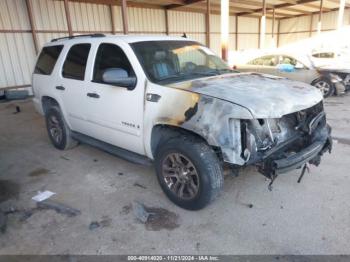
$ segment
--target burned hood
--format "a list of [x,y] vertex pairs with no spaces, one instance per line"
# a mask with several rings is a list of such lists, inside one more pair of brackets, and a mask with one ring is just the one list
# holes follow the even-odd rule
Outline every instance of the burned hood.
[[321,92],[314,87],[304,83],[274,76],[254,73],[234,73],[193,80],[179,83],[171,84],[170,87],[182,89],[231,102],[239,105],[249,110],[254,118],[279,118],[284,115],[302,110],[310,107],[320,102],[323,98]]

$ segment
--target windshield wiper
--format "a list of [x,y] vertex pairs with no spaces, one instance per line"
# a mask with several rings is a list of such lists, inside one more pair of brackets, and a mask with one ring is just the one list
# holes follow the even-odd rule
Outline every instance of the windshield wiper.
[[195,75],[206,76],[213,76],[218,75],[217,71],[209,71],[205,72],[192,72],[191,75]]
[[225,68],[227,69],[216,69],[216,70],[219,74],[228,73],[232,73],[237,72],[231,69]]

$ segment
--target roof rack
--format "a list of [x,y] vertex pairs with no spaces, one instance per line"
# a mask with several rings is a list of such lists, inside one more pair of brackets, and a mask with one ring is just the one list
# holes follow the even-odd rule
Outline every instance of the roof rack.
[[87,34],[77,35],[64,37],[52,39],[51,42],[55,42],[59,40],[68,39],[73,39],[81,37],[105,37],[105,34],[97,33],[95,34]]

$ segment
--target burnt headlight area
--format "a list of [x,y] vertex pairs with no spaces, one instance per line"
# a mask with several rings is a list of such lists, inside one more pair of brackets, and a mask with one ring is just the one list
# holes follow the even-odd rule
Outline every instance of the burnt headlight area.
[[241,120],[241,142],[242,148],[241,157],[245,160],[247,164],[256,164],[261,172],[265,175],[269,177],[274,170],[274,161],[290,157],[302,151],[312,144],[318,141],[325,142],[328,137],[328,132],[326,126],[326,118],[323,109],[322,102],[310,108],[294,113],[286,115],[278,119],[265,119]]

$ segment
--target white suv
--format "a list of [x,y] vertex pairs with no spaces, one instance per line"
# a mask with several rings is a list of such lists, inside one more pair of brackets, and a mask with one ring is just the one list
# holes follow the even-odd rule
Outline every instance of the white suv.
[[254,73],[240,73],[233,71],[209,49],[198,43],[184,38],[160,36],[108,36],[96,34],[55,39],[45,45],[39,55],[33,76],[34,102],[37,110],[45,116],[49,137],[56,148],[63,150],[75,146],[77,141],[90,144],[129,160],[140,163],[154,162],[159,183],[166,194],[175,204],[187,209],[200,209],[216,197],[223,186],[223,166],[234,169],[254,164],[261,173],[273,181],[277,175],[310,163],[318,165],[322,154],[331,148],[330,129],[326,122],[321,93],[310,85],[282,78]]

